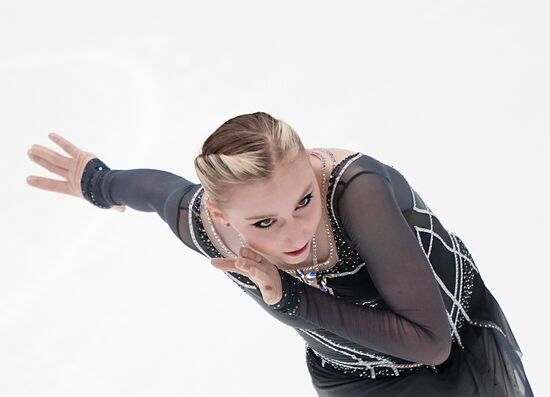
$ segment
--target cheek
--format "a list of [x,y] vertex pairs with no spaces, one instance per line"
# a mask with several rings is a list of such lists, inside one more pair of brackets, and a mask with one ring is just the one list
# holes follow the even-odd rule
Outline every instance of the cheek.
[[257,230],[257,231],[249,233],[246,237],[246,240],[249,246],[253,249],[261,252],[268,253],[273,250],[273,247],[276,242],[276,237],[274,240],[274,235],[268,231]]
[[312,226],[312,230],[315,231],[319,222],[321,222],[322,213],[322,209],[320,203],[318,203],[312,212],[313,213],[311,217]]

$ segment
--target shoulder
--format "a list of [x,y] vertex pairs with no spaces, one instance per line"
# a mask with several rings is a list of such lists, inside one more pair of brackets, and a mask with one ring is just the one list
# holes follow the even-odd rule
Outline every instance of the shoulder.
[[[305,149],[309,153],[315,152],[320,155],[327,160],[328,169],[329,175],[333,170],[333,165],[339,165],[345,160],[353,155],[357,154],[360,152],[347,149],[339,148],[321,148]],[[321,166],[319,161],[313,161],[313,158],[311,162],[314,169],[319,172],[321,171]],[[310,157],[315,158],[315,155]]]
[[[347,159],[346,163],[349,163],[346,171],[341,178],[342,182],[363,174],[377,174],[383,177],[389,181],[394,168],[372,156],[368,155],[356,150],[352,150],[344,148],[320,148],[323,150],[330,151],[334,156],[335,163],[340,164]],[[306,150],[310,153],[313,149]],[[323,152],[323,155],[327,156],[329,155]],[[359,156],[353,156],[357,154]]]
[[[330,152],[334,155],[336,163],[338,164],[339,163],[351,155],[358,153],[358,151],[348,150],[350,149],[336,148],[320,148],[322,149]],[[314,149],[306,149],[308,153],[314,151]]]
[[337,163],[341,162],[342,161],[351,155],[358,153],[360,153],[358,151],[348,150],[350,149],[338,148],[326,148],[326,149],[334,154]]
[[343,194],[351,185],[355,185],[357,191],[370,200],[375,197],[388,199],[391,195],[398,204],[401,211],[407,210],[413,207],[414,203],[413,194],[413,190],[404,175],[392,165],[373,156],[356,151],[343,149],[328,148],[335,156],[338,164],[352,155],[359,153],[359,156],[350,158],[345,162],[347,166],[345,172],[339,174],[334,187],[335,191],[334,199],[337,204]]

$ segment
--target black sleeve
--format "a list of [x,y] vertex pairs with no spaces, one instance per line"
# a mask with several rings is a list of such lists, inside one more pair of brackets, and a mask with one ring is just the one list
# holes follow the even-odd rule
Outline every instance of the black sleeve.
[[156,212],[164,222],[165,221],[176,236],[189,247],[199,252],[189,236],[189,227],[179,226],[187,220],[189,203],[193,194],[200,186],[178,175],[165,171],[154,169],[140,169],[118,170],[105,169],[101,170],[93,170],[90,163],[86,169],[88,173],[87,177],[92,179],[90,190],[98,203],[105,207],[116,205],[125,205],[137,211],[150,212]]
[[336,206],[345,235],[363,259],[376,288],[390,310],[357,305],[305,284],[284,272],[279,271],[283,280],[284,294],[283,299],[271,308],[287,315],[299,318],[312,325],[332,332],[342,337],[371,349],[412,361],[428,364],[439,364],[449,356],[451,342],[451,333],[444,302],[426,256],[405,219],[396,201],[390,180],[376,173],[358,172],[348,182],[339,196]]

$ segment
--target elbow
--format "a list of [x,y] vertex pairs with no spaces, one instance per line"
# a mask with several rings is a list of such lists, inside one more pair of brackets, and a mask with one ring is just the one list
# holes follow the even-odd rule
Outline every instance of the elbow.
[[449,357],[451,353],[452,347],[452,341],[450,336],[446,338],[444,338],[443,342],[436,343],[435,345],[439,347],[431,356],[429,364],[434,365],[439,365],[445,362]]
[[431,365],[439,365],[448,360],[452,350],[452,333],[447,321],[447,324],[439,330],[431,329],[427,331],[430,349],[426,349],[431,353],[425,358],[427,360],[426,364]]

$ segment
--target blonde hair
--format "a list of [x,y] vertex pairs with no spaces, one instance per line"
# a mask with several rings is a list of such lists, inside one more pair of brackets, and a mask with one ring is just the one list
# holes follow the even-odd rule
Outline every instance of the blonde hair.
[[276,164],[289,162],[297,158],[301,154],[306,156],[306,151],[296,131],[285,122],[263,112],[239,115],[226,121],[209,136],[203,144],[201,152],[194,160],[194,164],[197,175],[207,195],[221,207],[229,201],[228,193],[230,188],[243,184],[269,179],[274,173]]

